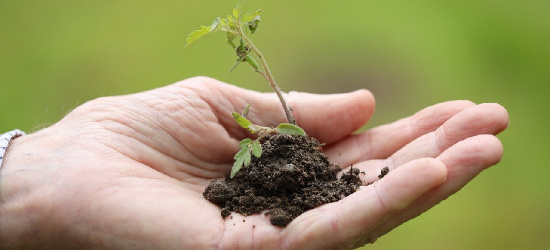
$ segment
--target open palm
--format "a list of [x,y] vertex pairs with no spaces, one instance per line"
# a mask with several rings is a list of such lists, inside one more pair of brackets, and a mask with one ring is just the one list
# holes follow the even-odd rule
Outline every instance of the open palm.
[[[496,104],[476,105],[468,101],[452,101],[431,106],[410,117],[358,134],[351,134],[366,123],[374,111],[374,99],[368,91],[362,90],[347,94],[325,95],[290,93],[287,98],[298,123],[310,135],[327,144],[325,150],[330,160],[344,166],[358,167],[366,173],[363,177],[365,183],[375,182],[340,201],[324,205],[303,214],[283,228],[272,226],[264,214],[245,217],[237,214],[222,220],[219,207],[203,198],[202,192],[212,179],[225,177],[229,172],[240,140],[249,135],[232,120],[231,111],[241,110],[249,103],[251,108],[248,118],[254,123],[273,127],[285,119],[276,95],[253,92],[207,78],[199,77],[161,88],[133,95],[99,98],[80,106],[55,125],[13,141],[2,174],[8,184],[17,180],[26,180],[10,187],[4,198],[14,197],[23,190],[36,190],[29,206],[37,207],[32,222],[39,229],[33,242],[25,242],[31,246],[152,249],[253,248],[335,249],[356,247],[370,242],[406,221],[419,215],[458,190],[482,170],[497,163],[502,155],[502,145],[494,135],[508,127],[507,110]],[[384,166],[392,171],[380,181],[377,177]]]

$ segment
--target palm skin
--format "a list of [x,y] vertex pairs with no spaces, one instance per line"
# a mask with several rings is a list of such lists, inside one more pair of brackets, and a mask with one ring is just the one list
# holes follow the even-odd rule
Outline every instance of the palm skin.
[[[338,202],[324,205],[304,213],[284,228],[272,226],[264,215],[243,216],[235,214],[225,220],[220,217],[220,207],[202,198],[202,192],[212,179],[225,177],[230,171],[239,141],[249,135],[232,120],[231,111],[242,110],[248,103],[252,106],[248,118],[254,123],[273,127],[285,119],[276,96],[245,90],[204,77],[197,77],[155,90],[132,95],[96,99],[77,108],[53,126],[17,139],[12,142],[0,172],[1,211],[0,224],[0,245],[9,248],[27,247],[44,248],[175,249],[236,248],[346,249],[374,242],[376,238],[432,207],[458,190],[482,170],[497,163],[502,155],[502,145],[494,135],[504,130],[508,124],[507,110],[496,104],[476,105],[467,101],[446,102],[429,107],[410,117],[358,134],[351,134],[366,123],[374,111],[374,99],[370,92],[362,90],[347,94],[321,95],[290,93],[287,98],[298,123],[310,135],[327,144],[325,151],[331,161],[346,166],[354,165],[366,173],[365,182],[375,182]],[[381,168],[388,166],[392,171],[383,179],[376,181]]]

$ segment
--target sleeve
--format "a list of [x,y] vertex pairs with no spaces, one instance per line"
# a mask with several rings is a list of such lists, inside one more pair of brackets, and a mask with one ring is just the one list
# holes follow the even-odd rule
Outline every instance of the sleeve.
[[0,167],[1,167],[5,153],[11,140],[17,137],[25,135],[26,134],[22,131],[17,129],[14,130],[0,135]]

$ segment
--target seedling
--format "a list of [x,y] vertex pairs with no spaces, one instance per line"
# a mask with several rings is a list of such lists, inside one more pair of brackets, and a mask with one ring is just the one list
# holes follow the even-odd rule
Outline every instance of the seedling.
[[[248,113],[249,106],[240,114],[236,112],[232,113],[233,117],[238,124],[252,133],[257,133],[258,137],[254,140],[247,138],[241,141],[239,145],[241,149],[234,157],[235,161],[230,175],[231,179],[242,167],[250,164],[253,155],[259,158],[262,152],[261,141],[264,137],[272,133],[277,133],[293,135],[306,135],[303,129],[297,126],[291,111],[286,102],[280,89],[276,83],[265,58],[247,35],[255,33],[261,20],[261,9],[251,14],[247,13],[241,16],[242,10],[243,0],[239,0],[237,7],[233,9],[232,14],[225,18],[217,17],[210,26],[202,26],[188,35],[186,43],[186,47],[203,37],[214,32],[225,32],[227,37],[226,41],[235,52],[238,58],[234,64],[229,70],[230,72],[237,67],[240,63],[245,62],[249,65],[266,80],[277,95],[280,101],[287,119],[288,123],[283,123],[274,128],[257,125],[249,121],[246,117]],[[260,61],[259,65],[253,55]],[[238,40],[237,45],[234,40]]]

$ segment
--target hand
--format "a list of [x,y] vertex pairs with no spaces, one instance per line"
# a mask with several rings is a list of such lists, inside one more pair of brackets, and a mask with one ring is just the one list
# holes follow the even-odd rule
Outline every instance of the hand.
[[[207,78],[193,78],[169,86],[133,95],[98,98],[77,108],[53,126],[13,140],[0,169],[0,245],[4,248],[34,247],[47,248],[150,248],[154,249],[253,248],[331,249],[357,247],[374,240],[397,226],[427,210],[457,191],[482,170],[498,162],[502,154],[501,142],[494,136],[508,126],[507,110],[496,104],[476,105],[467,101],[446,102],[429,107],[410,117],[358,134],[351,134],[368,121],[374,110],[374,99],[370,92],[362,90],[347,94],[319,95],[291,92],[287,99],[299,124],[310,135],[327,144],[325,151],[331,160],[344,166],[352,164],[365,172],[364,181],[375,182],[338,202],[324,205],[304,213],[284,228],[272,226],[264,215],[241,216],[237,213],[223,221],[219,207],[202,198],[202,192],[212,179],[221,178],[229,173],[239,141],[248,135],[233,120],[230,112],[242,110],[248,103],[252,107],[248,116],[252,123],[275,126],[285,119],[275,94],[263,94],[243,89]],[[381,168],[387,166],[391,171],[382,179],[376,180]]]

